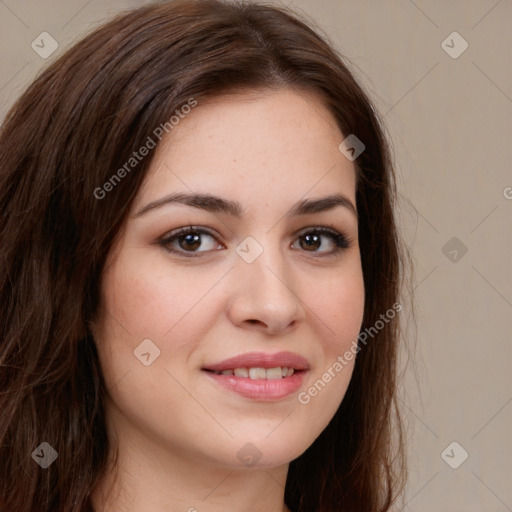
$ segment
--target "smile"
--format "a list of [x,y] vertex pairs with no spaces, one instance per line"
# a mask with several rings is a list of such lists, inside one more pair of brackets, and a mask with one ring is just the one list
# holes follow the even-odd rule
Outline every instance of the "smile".
[[304,376],[309,370],[309,363],[303,356],[290,352],[281,352],[273,354],[252,352],[230,358],[218,363],[214,363],[202,368],[203,373],[224,390],[228,390],[251,400],[264,401],[273,401],[282,399],[298,391],[304,381]]
[[242,367],[240,368],[228,369],[220,371],[221,370],[214,370],[213,373],[220,375],[228,375],[245,378],[249,378],[254,380],[259,379],[275,380],[293,376],[295,371],[294,368],[282,367],[267,368],[255,367]]

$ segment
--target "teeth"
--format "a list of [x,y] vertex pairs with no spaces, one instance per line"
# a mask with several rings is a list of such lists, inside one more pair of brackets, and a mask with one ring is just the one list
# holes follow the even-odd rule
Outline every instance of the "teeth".
[[284,377],[288,377],[293,375],[295,370],[292,368],[283,367],[282,370],[282,376]]
[[220,371],[216,370],[212,373],[218,374],[255,379],[260,379],[275,380],[292,376],[295,371],[293,368],[283,367],[266,368],[254,367],[252,368],[242,368],[228,369]]
[[265,379],[266,377],[266,370],[263,368],[250,368],[249,371],[249,377],[252,379]]
[[281,367],[276,367],[274,368],[270,368],[266,370],[266,377],[268,380],[272,380],[281,379],[283,376],[283,371]]
[[246,368],[236,368],[234,371],[234,375],[238,377],[249,377],[249,370]]

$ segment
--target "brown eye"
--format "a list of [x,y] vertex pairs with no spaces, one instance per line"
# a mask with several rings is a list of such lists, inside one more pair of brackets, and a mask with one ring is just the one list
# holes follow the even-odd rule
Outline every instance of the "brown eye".
[[333,255],[342,250],[350,247],[349,239],[339,232],[335,230],[326,227],[318,226],[302,232],[297,238],[299,247],[298,248],[308,252],[322,256],[326,256]]
[[190,250],[194,251],[201,246],[201,235],[197,234],[189,234],[182,236],[177,239],[180,247],[185,250]]
[[190,256],[198,255],[201,253],[223,248],[223,247],[217,240],[214,235],[204,228],[195,228],[191,226],[175,230],[158,241],[158,244],[170,252]]
[[308,234],[309,235],[302,236],[300,239],[300,244],[303,249],[309,251],[316,251],[321,245],[321,239],[318,235],[314,235]]

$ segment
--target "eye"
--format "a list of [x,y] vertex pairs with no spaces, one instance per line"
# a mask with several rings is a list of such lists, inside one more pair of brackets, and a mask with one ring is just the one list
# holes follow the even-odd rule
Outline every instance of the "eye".
[[207,229],[191,226],[176,229],[157,242],[170,252],[185,254],[188,256],[198,253],[211,251],[217,249],[225,248],[216,239],[214,234]]
[[350,242],[346,236],[336,230],[322,226],[316,226],[303,231],[299,235],[296,243],[291,246],[297,249],[296,245],[298,242],[299,248],[307,252],[318,253],[328,255],[332,255],[350,247]]
[[[199,256],[199,253],[203,253],[226,248],[218,242],[215,234],[210,230],[204,227],[188,226],[179,228],[171,232],[157,242],[169,252],[187,256]],[[344,249],[350,248],[350,240],[344,235],[335,229],[322,226],[314,226],[306,229],[299,233],[297,240],[291,247],[295,249],[298,248],[307,252],[326,256],[333,255]]]

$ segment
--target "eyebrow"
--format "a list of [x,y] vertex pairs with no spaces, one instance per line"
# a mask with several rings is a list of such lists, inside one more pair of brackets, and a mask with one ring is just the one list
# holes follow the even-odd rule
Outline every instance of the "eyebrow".
[[[214,213],[224,213],[238,218],[242,217],[244,210],[239,202],[226,199],[216,196],[208,194],[195,193],[191,194],[185,193],[174,193],[149,203],[136,213],[134,217],[140,217],[151,211],[166,205],[176,203],[190,206]],[[297,202],[285,215],[288,217],[304,215],[323,212],[331,210],[337,207],[343,207],[349,210],[357,217],[357,211],[355,206],[347,197],[340,194],[335,194],[316,199],[304,199]]]

